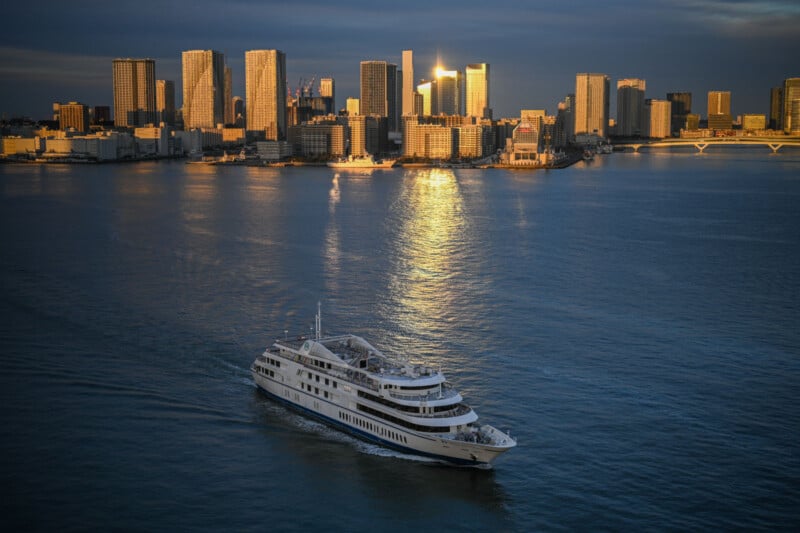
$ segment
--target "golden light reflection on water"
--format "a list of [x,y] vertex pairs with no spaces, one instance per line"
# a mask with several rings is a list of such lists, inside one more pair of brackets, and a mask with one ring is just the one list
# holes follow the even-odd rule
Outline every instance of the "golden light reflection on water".
[[327,283],[331,291],[335,293],[339,290],[339,277],[341,273],[341,247],[339,230],[337,222],[335,217],[336,209],[341,200],[341,195],[339,185],[339,174],[335,173],[333,178],[329,192],[329,197],[328,204],[330,217],[326,228],[325,239],[325,260],[324,262],[327,273]]
[[446,169],[430,169],[415,172],[405,180],[405,186],[393,208],[393,217],[398,224],[394,246],[393,270],[389,282],[388,317],[411,336],[418,337],[431,333],[445,323],[453,320],[453,309],[464,287],[458,280],[464,255],[474,247],[466,246],[469,235],[463,196],[454,172]]

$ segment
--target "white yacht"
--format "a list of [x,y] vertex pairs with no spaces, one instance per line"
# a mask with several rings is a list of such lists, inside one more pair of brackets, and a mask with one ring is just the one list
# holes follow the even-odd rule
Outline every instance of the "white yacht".
[[334,161],[327,162],[328,167],[340,169],[371,169],[375,168],[382,169],[392,168],[396,164],[396,159],[387,159],[377,160],[372,156],[368,154],[365,156],[358,157],[352,155],[348,157]]
[[318,308],[314,338],[301,337],[278,339],[250,366],[256,385],[270,396],[360,437],[406,453],[425,456],[460,465],[487,466],[502,453],[516,446],[516,441],[507,434],[489,425],[478,424],[478,417],[446,379],[441,371],[397,357],[385,355],[362,338],[351,334],[321,337],[321,316]]

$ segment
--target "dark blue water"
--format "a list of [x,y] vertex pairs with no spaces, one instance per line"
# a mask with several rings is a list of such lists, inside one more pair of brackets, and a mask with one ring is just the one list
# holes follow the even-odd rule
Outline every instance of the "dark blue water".
[[[0,166],[0,480],[3,529],[268,530],[493,530],[795,529],[800,516],[800,155],[770,156],[755,150],[710,154],[615,154],[559,171],[403,170],[352,175],[325,169],[259,169],[161,163],[97,166]],[[308,330],[320,299],[326,331],[360,333],[386,351],[409,353],[442,368],[484,420],[511,432],[520,444],[488,471],[444,467],[366,444],[288,411],[256,392],[247,367],[275,335]]]

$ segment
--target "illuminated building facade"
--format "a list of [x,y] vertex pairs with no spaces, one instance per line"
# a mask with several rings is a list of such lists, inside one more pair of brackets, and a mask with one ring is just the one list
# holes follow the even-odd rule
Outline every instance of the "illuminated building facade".
[[116,127],[135,127],[156,122],[155,59],[113,59],[113,63],[114,123]]
[[224,57],[222,53],[214,50],[192,50],[182,52],[183,102],[183,112],[184,128],[188,130],[196,128],[215,128],[224,121]]
[[609,78],[605,74],[587,73],[578,73],[576,77],[576,84],[574,114],[575,125],[574,130],[575,135],[587,134],[603,138],[607,136],[609,112]]
[[253,50],[245,52],[245,62],[246,78],[245,82],[246,100],[246,129],[250,132],[264,132],[266,140],[271,140],[275,141],[286,140],[287,126],[286,57],[284,53],[278,50]]
[[489,76],[490,69],[488,63],[468,64],[465,69],[466,85],[466,115],[474,117],[492,119],[492,111],[490,107]]
[[642,134],[643,126],[643,119],[646,84],[645,80],[632,78],[630,79],[620,79],[617,83],[617,120],[616,131],[619,136],[627,137],[638,136]]

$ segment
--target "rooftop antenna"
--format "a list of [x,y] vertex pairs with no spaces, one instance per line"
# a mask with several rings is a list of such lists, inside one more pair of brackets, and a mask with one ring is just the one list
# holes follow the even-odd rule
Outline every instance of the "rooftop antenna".
[[316,316],[316,321],[315,325],[316,331],[316,340],[320,340],[321,336],[321,304],[318,300],[318,308]]

